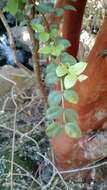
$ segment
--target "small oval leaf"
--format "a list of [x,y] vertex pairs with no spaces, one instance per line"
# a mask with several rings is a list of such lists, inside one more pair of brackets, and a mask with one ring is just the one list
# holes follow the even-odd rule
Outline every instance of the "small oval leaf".
[[50,48],[51,54],[52,55],[57,57],[58,56],[59,56],[64,49],[64,45],[62,44],[58,44],[60,45],[53,46]]
[[62,131],[62,129],[60,125],[56,123],[53,123],[49,125],[46,130],[46,133],[49,138],[52,138],[58,136]]
[[69,89],[75,85],[76,84],[77,78],[74,74],[74,76],[69,74],[66,76],[65,75],[64,82],[65,89]]
[[87,75],[81,74],[78,78],[79,81],[81,82],[87,79],[89,77]]
[[65,131],[68,136],[72,138],[80,138],[81,136],[81,131],[77,124],[70,122],[72,123],[67,123],[65,127]]
[[58,65],[56,69],[56,73],[58,77],[61,77],[67,74],[68,73],[68,69],[66,65],[61,64],[59,65]]
[[49,94],[48,99],[48,103],[50,106],[54,106],[60,104],[62,97],[62,96],[61,92],[57,91],[53,91]]
[[74,75],[79,75],[86,69],[87,63],[83,62],[79,62],[79,63],[74,64],[76,65],[71,65],[69,68],[69,72],[72,73],[76,74]]
[[54,73],[52,72],[56,73],[57,64],[51,63],[52,64],[48,64],[46,68],[46,72],[45,70],[46,74],[50,73]]
[[36,31],[37,32],[44,32],[44,26],[41,24],[37,23],[33,21],[31,23],[32,29]]
[[64,112],[64,117],[66,122],[70,122],[77,123],[78,119],[78,113],[73,109],[66,109]]
[[49,33],[45,32],[41,32],[39,35],[39,39],[43,42],[47,42],[49,39]]
[[51,50],[49,46],[44,46],[46,47],[42,47],[39,49],[39,53],[46,55],[49,55],[51,52]]
[[48,108],[48,110],[46,112],[46,118],[50,120],[56,119],[56,118],[60,116],[62,112],[62,108],[59,106],[55,106]]
[[64,63],[70,63],[68,64],[73,65],[77,63],[77,61],[73,56],[66,52],[65,51],[62,55],[61,53],[61,62]]
[[68,102],[76,104],[79,100],[79,97],[76,91],[72,90],[65,90],[64,93],[64,97]]
[[47,74],[46,73],[45,79],[45,83],[48,85],[52,85],[57,83],[58,79],[58,78],[55,72],[51,72]]

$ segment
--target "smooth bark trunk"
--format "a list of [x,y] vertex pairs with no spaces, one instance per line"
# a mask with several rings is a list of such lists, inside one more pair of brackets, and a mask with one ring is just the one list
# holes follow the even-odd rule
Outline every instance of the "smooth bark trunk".
[[[65,102],[65,107],[72,107],[76,109],[79,115],[79,117],[78,124],[82,131],[84,135],[81,139],[75,139],[69,138],[63,130],[62,134],[52,139],[52,145],[55,155],[56,162],[58,167],[62,169],[69,169],[73,167],[79,167],[87,164],[91,164],[92,162],[107,156],[107,151],[104,155],[103,153],[103,149],[106,144],[105,135],[101,135],[96,131],[96,134],[92,133],[87,136],[86,134],[90,131],[92,130],[97,130],[102,127],[106,126],[107,116],[107,56],[99,52],[103,52],[107,47],[107,17],[106,17],[100,31],[99,32],[94,46],[89,55],[87,59],[88,65],[86,70],[85,73],[88,77],[89,78],[85,81],[81,83],[78,82],[75,87],[79,95],[80,99],[78,104],[74,106],[75,105],[70,105],[66,103]],[[103,146],[99,148],[99,144],[103,144],[104,146]],[[99,134],[99,137],[96,141],[96,136]],[[87,151],[87,147],[90,147],[90,151]]]

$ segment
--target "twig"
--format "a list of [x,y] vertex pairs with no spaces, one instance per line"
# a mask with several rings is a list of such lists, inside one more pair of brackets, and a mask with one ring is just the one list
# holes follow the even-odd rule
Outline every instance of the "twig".
[[17,109],[17,105],[14,98],[14,86],[13,86],[11,94],[13,103],[14,103],[15,108],[14,117],[13,129],[13,133],[12,146],[12,150],[11,163],[11,190],[13,190],[13,175],[14,163],[13,165],[14,159],[14,155],[15,147],[15,143],[16,129],[16,121]]
[[[28,136],[29,135],[24,135],[24,134],[17,130],[16,131],[16,135],[17,133],[20,137],[21,135],[21,139],[24,138],[26,138],[32,141],[36,146],[39,151],[39,147],[38,144],[33,138]],[[0,125],[0,127],[8,130],[12,132],[13,132],[13,129],[5,126],[4,125]]]
[[4,25],[4,26],[6,29],[9,40],[10,46],[13,52],[13,55],[15,63],[18,67],[22,68],[28,72],[30,74],[32,74],[32,71],[31,71],[26,67],[18,61],[17,56],[15,44],[12,32],[10,27],[9,26],[5,17],[1,10],[0,11],[0,18],[1,20]]
[[83,171],[90,170],[96,168],[98,168],[102,166],[107,165],[107,161],[104,162],[91,166],[84,167],[75,169],[68,170],[62,171],[60,171],[60,174],[66,174],[73,173],[77,173]]
[[[35,184],[36,182],[41,188],[41,183],[40,185],[39,181],[36,180],[29,172],[30,171],[28,171],[24,168],[20,166],[20,165],[15,162],[13,162],[14,166],[18,167],[20,169],[26,173],[28,177],[30,177],[34,182],[35,180]],[[1,158],[0,160],[3,161],[4,161],[11,164],[11,161],[6,159]]]
[[[22,190],[22,188],[28,190],[29,190],[28,187],[18,183],[14,182],[13,185],[13,186],[17,186],[21,188]],[[11,185],[9,184],[11,183],[8,182],[4,183],[4,187],[6,185],[7,186]]]
[[30,134],[38,127],[39,127],[42,122],[45,121],[45,117],[44,117],[38,122],[39,123],[34,126],[36,127],[34,127],[29,131],[24,134],[24,136],[32,135]]
[[12,80],[8,78],[1,74],[0,73],[0,77],[9,82],[13,85],[17,85],[15,84],[17,83]]
[[40,59],[39,54],[38,50],[39,52],[39,41],[35,39],[35,33],[31,27],[30,22],[31,22],[29,18],[28,30],[30,35],[31,45],[32,43],[32,50],[31,48],[32,54],[32,60],[34,68],[35,76],[36,80],[37,88],[40,92],[41,97],[46,101],[44,102],[47,102],[47,98],[45,88],[43,82],[42,83],[41,70],[39,61]]
[[44,100],[47,105],[47,96],[44,83],[42,81],[41,69],[40,64],[39,47],[39,42],[35,37],[35,32],[32,28],[31,25],[32,19],[34,19],[36,15],[35,6],[36,6],[35,1],[36,0],[29,0],[28,2],[29,6],[30,4],[33,5],[31,11],[30,10],[29,15],[26,16],[28,21],[28,29],[30,37],[32,47],[31,52],[32,50],[32,60],[34,68],[35,76],[37,85],[37,89],[40,91],[40,95]]
[[68,190],[68,186],[64,180],[63,177],[53,163],[45,156],[39,152],[36,153],[40,156],[48,163],[55,169],[57,175],[58,173],[59,176],[66,188],[66,190]]

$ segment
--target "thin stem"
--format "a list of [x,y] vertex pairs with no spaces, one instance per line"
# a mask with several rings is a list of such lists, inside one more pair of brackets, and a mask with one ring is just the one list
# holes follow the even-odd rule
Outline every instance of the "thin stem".
[[[30,172],[26,170],[26,169],[22,167],[18,164],[15,162],[13,162],[14,166],[15,166],[26,173],[28,177],[29,177],[37,184],[41,187],[41,185],[38,180],[35,179],[31,173],[30,175]],[[9,160],[0,158],[1,161],[4,161],[11,164],[11,161]]]
[[14,118],[13,129],[13,133],[12,146],[12,151],[11,164],[11,190],[13,190],[13,185],[14,187],[13,182],[13,176],[14,162],[14,155],[15,147],[15,143],[16,129],[16,121],[17,109],[17,105],[14,99],[14,94],[13,93],[14,87],[13,85],[12,91],[11,95],[12,93],[12,100],[14,104],[15,108]]
[[39,61],[40,59],[38,51],[39,51],[39,41],[35,39],[35,33],[31,27],[30,22],[30,21],[29,19],[28,29],[30,36],[30,38],[32,46],[32,51],[31,49],[32,53],[32,60],[34,68],[35,76],[37,85],[37,89],[40,90],[40,94],[41,96],[45,101],[45,102],[47,101],[47,97],[45,92],[45,88],[43,84],[41,74],[41,70]]
[[[61,93],[63,93],[64,89],[63,80],[62,78],[60,83],[61,85]],[[64,97],[62,95],[62,105],[63,111],[65,107],[64,104]],[[64,112],[63,113],[63,121],[65,124],[65,119]]]
[[33,5],[31,10],[29,14],[29,15],[26,16],[26,17],[28,21],[28,29],[30,37],[32,47],[31,52],[32,50],[32,61],[33,63],[35,76],[36,80],[37,88],[40,94],[40,95],[44,100],[47,105],[47,97],[44,84],[42,80],[42,73],[40,65],[40,61],[39,48],[39,42],[35,37],[35,31],[32,29],[31,24],[32,19],[34,19],[36,15],[35,8],[35,0],[29,0],[28,2]]

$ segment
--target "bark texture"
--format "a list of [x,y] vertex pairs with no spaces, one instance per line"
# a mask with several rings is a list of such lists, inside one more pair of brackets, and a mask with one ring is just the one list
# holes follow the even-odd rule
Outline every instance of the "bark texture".
[[[79,95],[80,99],[78,104],[74,106],[75,105],[71,105],[78,111],[79,117],[78,123],[84,135],[81,139],[72,139],[67,136],[63,130],[62,134],[52,140],[52,144],[55,154],[56,161],[58,165],[61,169],[69,169],[73,167],[79,167],[84,165],[93,163],[93,162],[98,160],[107,156],[106,147],[107,143],[106,136],[102,131],[98,132],[98,129],[103,127],[106,126],[107,116],[107,56],[103,55],[103,51],[107,48],[107,17],[106,17],[100,31],[99,32],[94,46],[89,55],[87,59],[88,65],[86,70],[85,73],[88,77],[89,78],[85,81],[81,83],[78,82],[75,87]],[[88,136],[85,134],[91,130],[96,130],[95,134],[91,132]],[[70,107],[72,106],[66,103],[65,102],[65,107]]]

